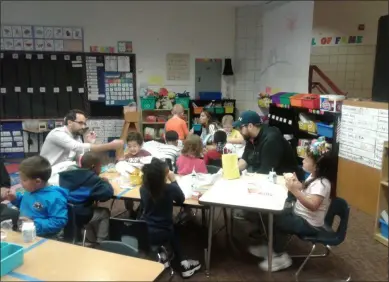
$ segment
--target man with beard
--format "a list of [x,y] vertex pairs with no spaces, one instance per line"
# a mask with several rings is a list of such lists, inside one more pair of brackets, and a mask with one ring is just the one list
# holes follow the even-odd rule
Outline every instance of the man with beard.
[[93,144],[96,138],[95,133],[91,132],[85,135],[86,144],[82,142],[81,136],[85,134],[86,129],[86,116],[84,112],[79,110],[70,110],[64,120],[65,125],[63,127],[55,128],[48,134],[42,147],[40,155],[48,160],[52,166],[65,161],[74,160],[76,156],[88,151],[100,152],[114,150],[123,147],[124,143],[122,140],[114,140],[106,144]]
[[246,142],[245,149],[241,159],[239,161],[239,169],[242,171],[246,169],[250,172],[266,174],[273,170],[279,175],[289,172],[294,172],[298,173],[298,163],[292,148],[288,141],[283,136],[278,128],[263,124],[259,114],[253,111],[245,111],[240,116],[238,120],[233,125],[234,127],[239,129]]

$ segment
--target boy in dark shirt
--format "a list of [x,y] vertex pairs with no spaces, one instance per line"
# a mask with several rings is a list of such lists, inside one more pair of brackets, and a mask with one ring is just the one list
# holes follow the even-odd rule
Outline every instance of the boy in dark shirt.
[[98,243],[108,239],[109,233],[109,223],[110,213],[107,208],[99,207],[95,206],[95,202],[102,202],[107,201],[113,197],[113,189],[110,183],[99,177],[101,170],[101,161],[98,155],[92,152],[86,152],[81,159],[81,168],[73,170],[65,171],[60,173],[59,183],[61,187],[67,188],[69,191],[69,203],[74,204],[77,223],[80,226],[85,226],[87,230],[87,236],[89,242]]
[[147,223],[149,234],[149,238],[151,245],[162,245],[169,242],[172,246],[175,255],[174,260],[180,266],[181,275],[185,278],[189,278],[202,267],[198,260],[184,260],[181,253],[181,247],[179,243],[177,235],[174,230],[173,221],[173,207],[174,203],[181,205],[185,202],[185,197],[181,189],[177,183],[174,174],[169,171],[166,163],[158,159],[153,158],[150,164],[145,164],[142,170],[143,174],[143,184],[140,189],[141,203],[143,210],[143,218]]

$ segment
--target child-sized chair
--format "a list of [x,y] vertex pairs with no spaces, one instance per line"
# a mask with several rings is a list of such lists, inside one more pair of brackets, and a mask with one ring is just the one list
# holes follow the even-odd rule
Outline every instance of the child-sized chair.
[[170,268],[170,278],[172,279],[174,275],[174,271],[172,267],[171,263],[174,257],[173,252],[167,250],[171,249],[167,245],[157,246],[151,246],[149,242],[148,228],[146,222],[142,220],[133,220],[118,218],[110,218],[110,240],[116,241],[120,241],[133,249],[137,253],[138,257],[149,258],[160,262],[165,264],[165,268]]
[[[348,224],[349,214],[350,209],[347,203],[344,199],[340,198],[333,198],[325,218],[325,227],[322,232],[321,232],[315,236],[300,236],[299,238],[304,241],[310,242],[312,244],[312,248],[308,256],[304,255],[296,255],[290,257],[305,257],[305,260],[295,274],[296,281],[299,281],[299,275],[305,265],[310,258],[324,257],[328,256],[331,251],[331,247],[336,246],[342,243],[345,239],[347,231]],[[323,254],[313,254],[318,244],[324,245],[327,251]],[[334,220],[337,215],[340,220],[338,227],[333,231],[333,226]],[[351,281],[351,275],[349,274],[348,278],[344,281]]]
[[139,257],[139,252],[132,247],[122,242],[112,241],[104,241],[102,242],[101,242],[97,248],[97,249],[118,254],[133,257]]
[[82,246],[85,246],[86,236],[86,229],[77,222],[76,214],[75,211],[76,205],[69,203],[67,203],[68,209],[68,222],[64,229],[64,240],[66,241],[70,241],[73,243],[71,244],[75,244],[79,241],[80,236],[82,232]]

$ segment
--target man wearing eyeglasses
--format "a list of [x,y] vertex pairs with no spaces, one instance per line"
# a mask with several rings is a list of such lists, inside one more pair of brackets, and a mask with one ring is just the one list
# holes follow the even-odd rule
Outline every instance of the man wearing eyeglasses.
[[263,124],[260,116],[255,111],[245,111],[240,116],[238,120],[234,122],[233,126],[240,129],[240,132],[246,141],[245,149],[241,159],[239,161],[239,168],[242,172],[246,168],[248,172],[252,172],[266,174],[273,170],[279,175],[289,172],[298,172],[298,163],[292,148],[288,141],[283,136],[278,128]]
[[94,132],[90,132],[85,135],[85,142],[84,144],[81,137],[85,134],[87,128],[86,123],[87,118],[84,112],[80,110],[71,110],[66,114],[64,121],[65,125],[63,127],[55,128],[48,134],[42,147],[40,155],[46,158],[52,166],[65,161],[74,160],[76,156],[88,151],[100,152],[114,150],[123,147],[124,143],[122,140],[114,140],[106,144],[94,144],[96,137]]

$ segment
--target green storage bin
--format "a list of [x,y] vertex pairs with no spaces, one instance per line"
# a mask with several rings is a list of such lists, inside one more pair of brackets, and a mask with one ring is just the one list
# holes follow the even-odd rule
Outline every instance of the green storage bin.
[[204,107],[204,110],[210,113],[214,113],[215,109],[214,107]]
[[294,93],[294,92],[292,93],[287,93],[280,96],[280,104],[284,105],[288,105],[292,104],[290,102],[290,97],[291,97],[297,94],[298,93]]
[[141,109],[146,110],[154,110],[156,105],[156,98],[154,97],[141,97]]
[[181,104],[185,109],[188,109],[189,108],[190,98],[191,97],[176,97],[175,99],[175,103],[177,104]]
[[214,109],[216,114],[223,114],[224,112],[224,107],[215,107]]

